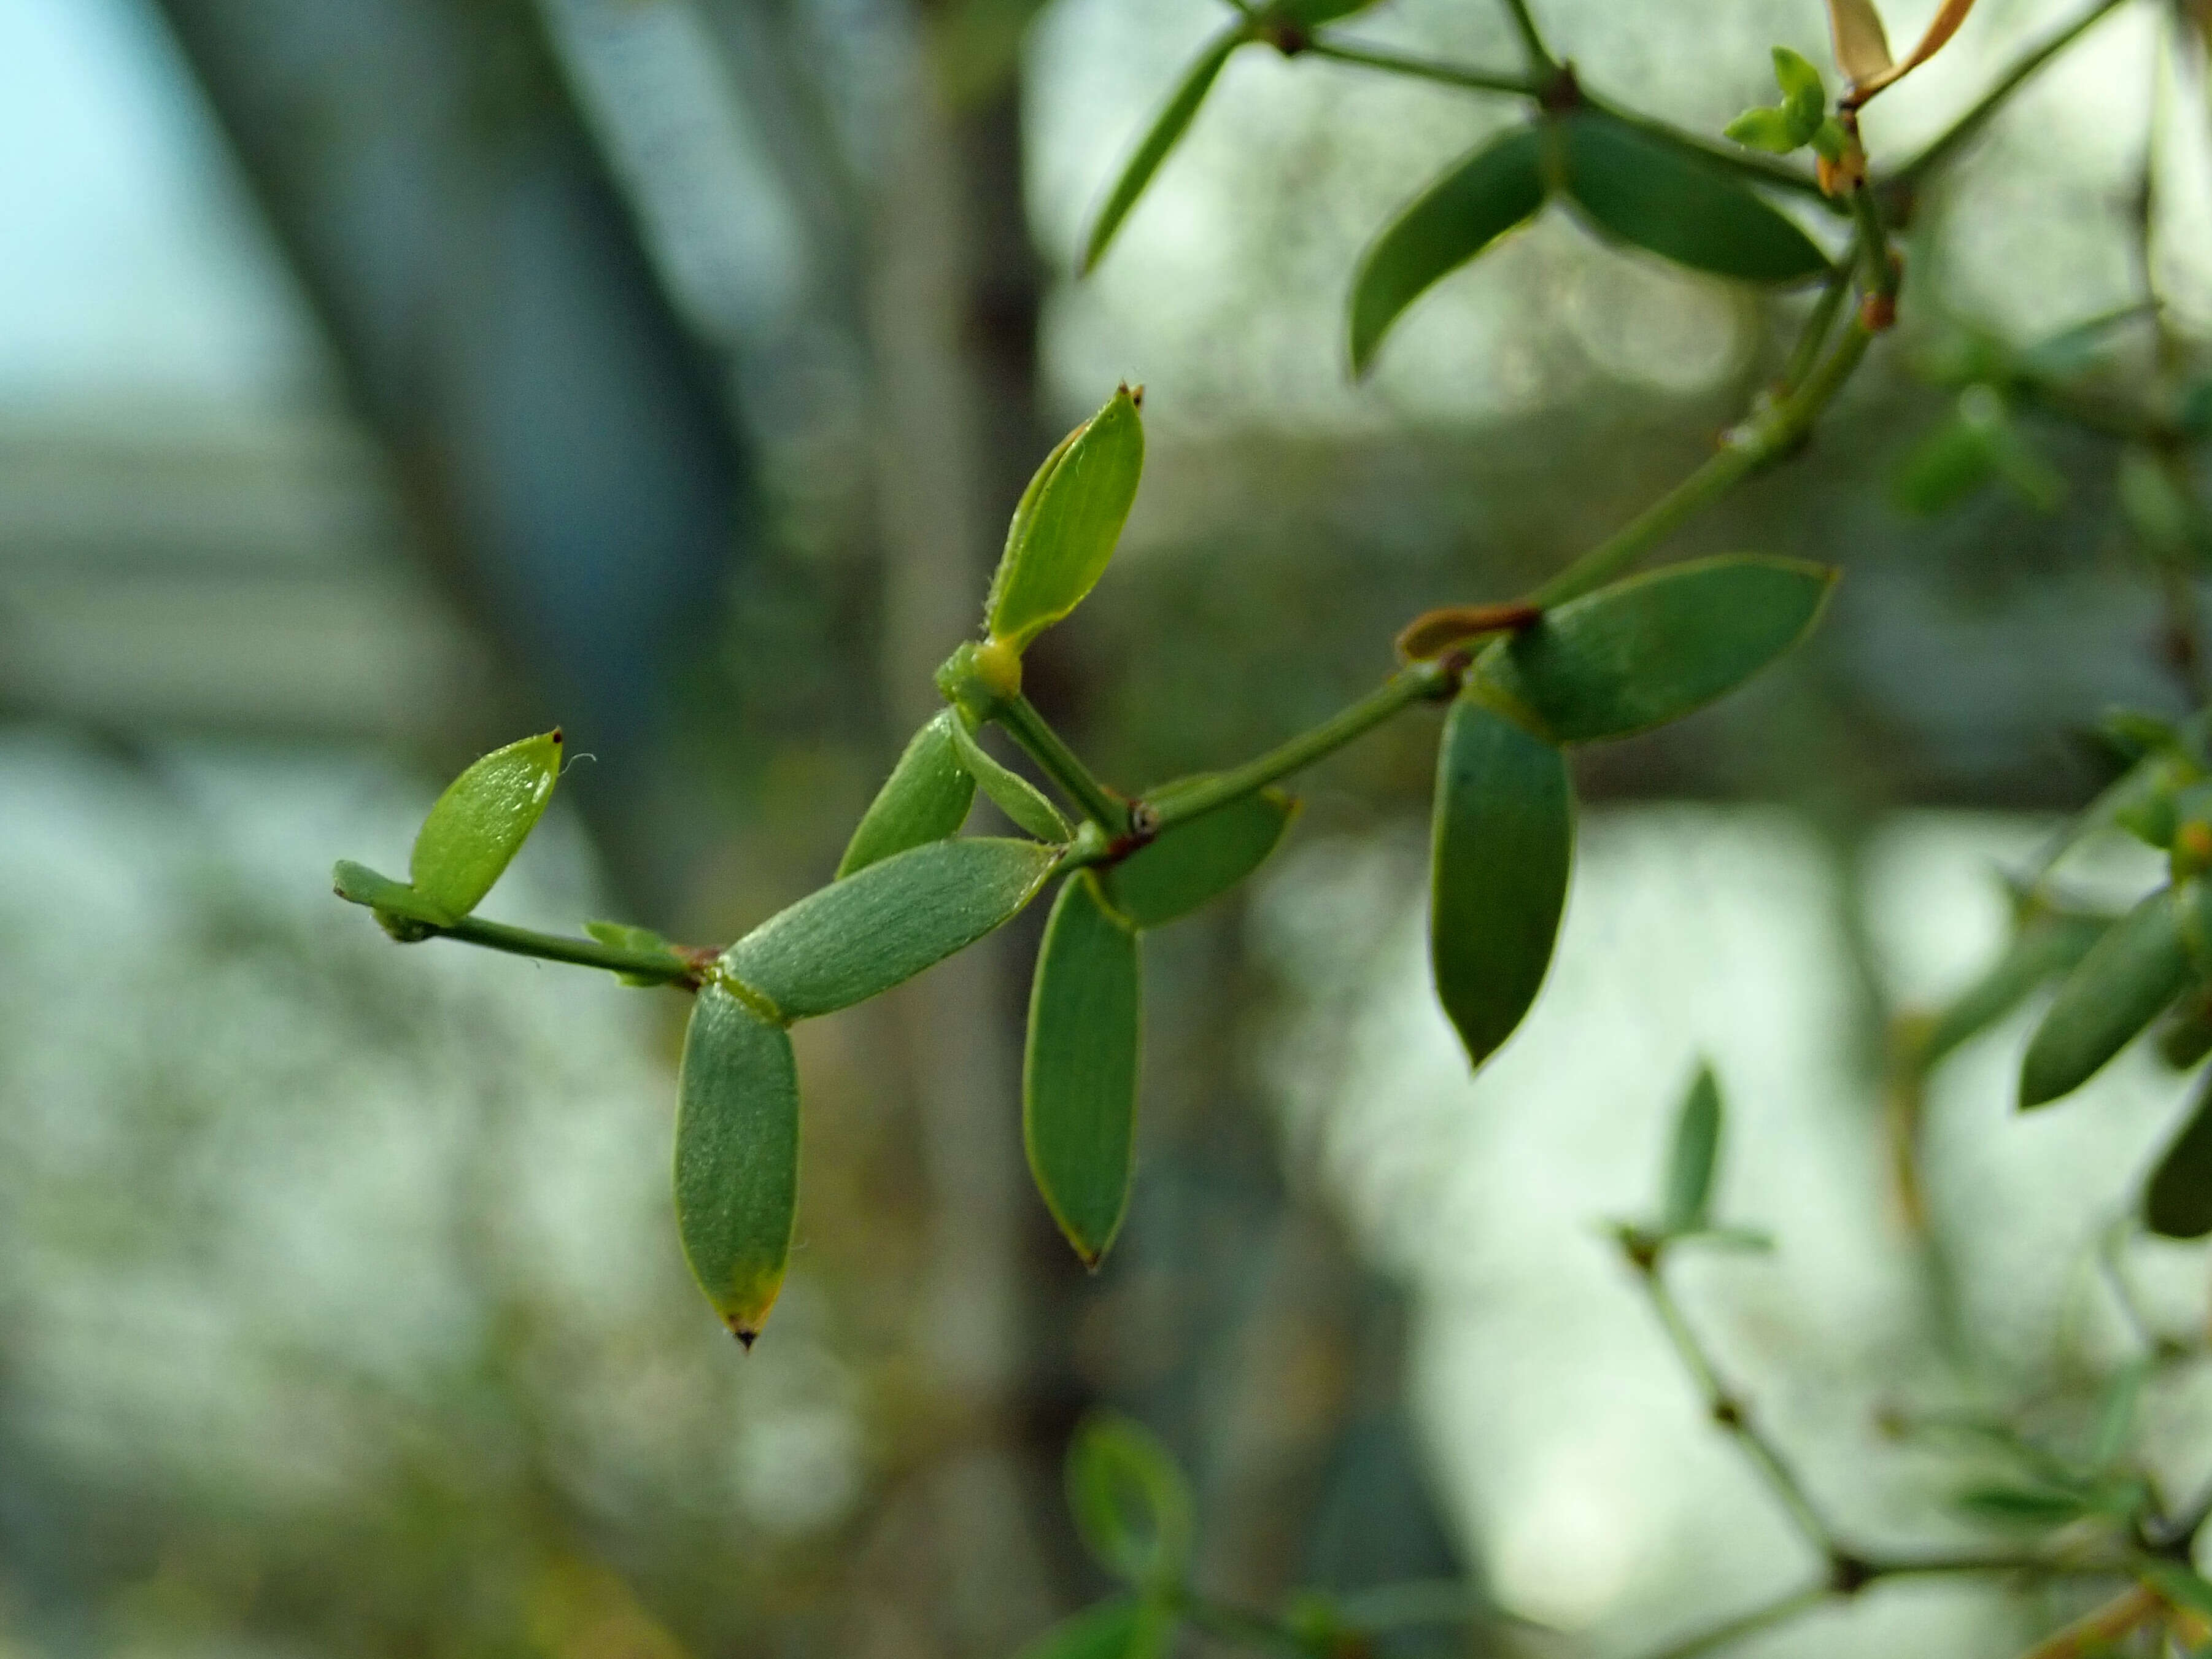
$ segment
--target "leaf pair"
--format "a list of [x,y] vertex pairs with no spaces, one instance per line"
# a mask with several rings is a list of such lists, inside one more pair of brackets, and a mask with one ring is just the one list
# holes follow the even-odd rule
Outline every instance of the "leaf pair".
[[1601,235],[1690,268],[1735,279],[1769,283],[1796,281],[1827,272],[1829,259],[1796,223],[1717,166],[1601,110],[1583,109],[1551,120],[1509,131],[1455,164],[1404,208],[1364,254],[1353,283],[1349,313],[1351,362],[1356,375],[1366,373],[1384,336],[1409,305],[1431,286],[1537,216],[1554,189],[1563,191],[1583,221]]
[[1802,638],[1819,614],[1833,573],[1794,561],[1741,557],[1690,562],[1627,580],[1546,613],[1540,622],[1492,645],[1474,664],[1448,720],[1439,756],[1432,823],[1431,957],[1438,996],[1477,1068],[1508,1039],[1532,1005],[1548,968],[1567,891],[1573,843],[1574,802],[1563,745],[1626,735],[1681,717],[1741,684]]
[[1739,143],[1771,154],[1785,155],[1814,143],[1828,123],[1826,93],[1819,72],[1807,59],[1786,47],[1777,46],[1771,50],[1777,80],[1783,94],[1780,105],[1753,108],[1728,124],[1725,136]]
[[1175,1607],[1189,1570],[1194,1543],[1194,1510],[1188,1480],[1159,1442],[1137,1423],[1118,1416],[1103,1415],[1089,1419],[1078,1431],[1066,1465],[1067,1496],[1079,1534],[1102,1566],[1133,1587],[1133,1593],[1109,1600],[1059,1624],[1023,1650],[1020,1659],[1159,1659],[1170,1647],[1179,1622]]
[[679,1232],[693,1273],[725,1323],[750,1346],[780,1291],[787,1264],[797,1197],[799,1099],[786,1024],[869,1000],[1005,925],[1032,899],[1059,861],[1061,849],[1025,841],[978,839],[932,841],[871,862],[766,921],[723,953],[692,1012],[679,1079],[674,1183]]
[[1126,1218],[1133,1180],[1142,1025],[1140,932],[1178,920],[1243,879],[1273,850],[1295,814],[1296,804],[1274,791],[1244,797],[1177,826],[1106,872],[1079,871],[1066,881],[1048,919],[1033,983],[1024,1070],[1024,1145],[1035,1183],[1057,1224],[1087,1267],[1098,1266]]

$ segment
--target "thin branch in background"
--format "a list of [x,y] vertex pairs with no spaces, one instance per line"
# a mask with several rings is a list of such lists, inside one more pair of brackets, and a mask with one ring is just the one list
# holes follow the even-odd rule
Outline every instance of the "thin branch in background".
[[1549,77],[1486,70],[1350,41],[1316,38],[1303,49],[1307,55],[1461,88],[1533,98],[1540,97],[1550,82]]
[[1504,3],[1532,65],[1547,72],[1553,70],[1557,64],[1534,21],[1527,0],[1504,0]]
[[1913,185],[1954,155],[1974,137],[2017,91],[2094,24],[2124,4],[2127,0],[2099,0],[2088,10],[2017,61],[1966,112],[1917,155],[1893,173],[1899,184]]

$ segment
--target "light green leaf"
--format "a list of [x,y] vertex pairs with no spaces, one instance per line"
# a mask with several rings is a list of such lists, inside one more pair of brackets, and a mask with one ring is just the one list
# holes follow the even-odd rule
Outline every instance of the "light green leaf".
[[1104,573],[1138,489],[1144,458],[1144,434],[1133,393],[1125,386],[1044,465],[1018,507],[987,603],[987,621],[992,637],[1020,650],[1042,630],[1071,612]]
[[410,856],[410,879],[423,902],[451,921],[467,915],[490,890],[541,817],[559,777],[562,735],[557,731],[523,739],[484,756],[465,770],[439,798],[420,829]]
[[1685,266],[1736,279],[1766,283],[1789,283],[1828,273],[1831,263],[1820,248],[1791,221],[1741,183],[1711,163],[1683,153],[1606,113],[1585,110],[1561,120],[1568,192],[1588,221],[1601,234]]
[[1662,1215],[1662,1231],[1672,1234],[1704,1230],[1709,1222],[1709,1206],[1722,1133],[1723,1107],[1717,1080],[1710,1064],[1702,1064],[1681,1103],[1671,1149]]
[[1777,107],[1759,106],[1747,110],[1729,122],[1723,130],[1725,137],[1743,146],[1771,154],[1786,155],[1800,148],[1807,140],[1797,136],[1788,111]]
[[953,744],[959,763],[987,795],[1017,826],[1042,841],[1059,844],[1067,842],[1074,832],[1050,801],[1029,781],[999,763],[981,748],[975,735],[968,730],[965,721],[955,716],[951,722]]
[[[1191,913],[1249,877],[1276,848],[1298,811],[1298,801],[1279,791],[1268,788],[1170,829],[1105,872],[1105,883],[1110,901],[1140,928],[1157,928]],[[1170,784],[1152,795],[1155,803],[1170,799],[1176,786]]]
[[380,925],[396,938],[412,941],[427,936],[428,928],[446,926],[453,919],[427,902],[414,888],[394,880],[367,866],[350,860],[338,860],[333,872],[334,890],[343,900],[372,908]]
[[2141,902],[2107,932],[2065,979],[2028,1047],[2022,1066],[2018,1103],[2026,1109],[2069,1094],[2089,1079],[2172,1003],[2189,981],[2190,959],[2183,938],[2179,902],[2172,889],[2160,889]]
[[1739,556],[1688,561],[1618,583],[1549,611],[1540,623],[1489,648],[1475,664],[1474,682],[1557,742],[1577,743],[1623,736],[1680,718],[1739,686],[1794,645],[1816,619],[1835,577],[1832,569],[1791,560]]
[[1080,1536],[1099,1562],[1111,1572],[1139,1588],[1164,1588],[1178,1583],[1188,1568],[1194,1540],[1194,1510],[1188,1482],[1167,1451],[1148,1431],[1126,1418],[1104,1413],[1087,1419],[1078,1431],[1067,1459],[1069,1504]]
[[1079,870],[1065,883],[1048,922],[1032,989],[1024,1079],[1024,1139],[1033,1180],[1054,1218],[1085,1266],[1097,1268],[1127,1215],[1133,1174],[1141,1016],[1140,970],[1137,932],[1133,923],[1109,906],[1091,872]]
[[1432,824],[1431,957],[1438,997],[1477,1068],[1507,1040],[1533,1003],[1549,963],[1567,889],[1573,842],[1573,800],[1564,755],[1464,693],[1452,707],[1440,748]]
[[1771,52],[1777,81],[1784,94],[1783,108],[1789,123],[1794,148],[1809,142],[1826,115],[1827,97],[1822,77],[1815,66],[1790,48],[1777,46]]
[[2152,1232],[2172,1238],[2197,1239],[2212,1233],[2212,1085],[2199,1091],[2178,1133],[2165,1148],[2146,1186],[2143,1204],[2144,1223]]
[[1545,202],[1543,141],[1539,129],[1521,126],[1458,161],[1401,211],[1364,253],[1353,284],[1350,306],[1350,357],[1354,375],[1365,374],[1384,336],[1408,306],[1441,277],[1476,258],[1503,236],[1534,216]]
[[1176,1623],[1173,1613],[1129,1595],[1099,1603],[1052,1627],[1021,1650],[1018,1659],[1158,1659],[1166,1652]]
[[975,838],[932,842],[884,859],[793,904],[732,945],[720,959],[720,969],[762,996],[787,1021],[824,1014],[877,995],[994,931],[1025,907],[1055,866],[1060,850],[1021,841]]
[[695,1277],[724,1323],[750,1348],[775,1300],[785,1276],[795,1214],[799,1152],[799,1097],[792,1048],[787,1033],[724,985],[709,981],[699,992],[687,1031],[680,1072],[674,1175],[675,1201],[682,1245]]
[[897,853],[954,836],[967,818],[975,790],[975,781],[959,762],[955,744],[956,714],[949,708],[939,712],[916,732],[858,825],[836,870],[841,879]]
[[1163,163],[1184,135],[1231,53],[1251,38],[1249,27],[1240,20],[1213,38],[1189,66],[1121,170],[1085,240],[1079,263],[1079,274],[1087,275],[1097,265],[1123,222]]

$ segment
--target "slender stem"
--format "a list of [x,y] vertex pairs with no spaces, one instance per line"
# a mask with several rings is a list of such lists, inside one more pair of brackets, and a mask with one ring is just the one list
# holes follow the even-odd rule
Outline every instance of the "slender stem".
[[1128,805],[1121,797],[1096,777],[1076,753],[1025,697],[1018,693],[999,702],[994,717],[1068,798],[1103,830],[1116,836],[1126,833],[1129,827]]
[[1540,97],[1549,82],[1547,77],[1463,66],[1423,56],[1336,40],[1316,38],[1304,47],[1306,54],[1342,63],[1365,67],[1466,89],[1529,97]]
[[2024,56],[1961,117],[1918,155],[1895,171],[1895,179],[1901,184],[1914,184],[1941,165],[1975,136],[2019,88],[2100,20],[2124,4],[2127,0],[2097,0],[2087,12]]
[[1760,183],[1802,195],[1832,209],[1839,207],[1824,194],[1816,178],[1776,156],[1713,143],[1614,104],[1584,88],[1577,88],[1579,102],[1681,152],[1692,154],[1711,165]]
[[1850,274],[1857,263],[1858,251],[1855,244],[1833,270],[1808,317],[1786,365],[1778,386],[1779,395],[1786,396],[1802,384],[1819,360],[1820,353],[1832,331],[1836,317],[1850,291]]
[[1747,1405],[1726,1387],[1665,1282],[1662,1250],[1648,1255],[1631,1255],[1654,1310],[1684,1366],[1704,1395],[1714,1420],[1735,1436],[1807,1541],[1825,1559],[1832,1560],[1838,1553],[1833,1534],[1788,1462],[1754,1420]]
[[1253,760],[1150,800],[1159,831],[1198,817],[1260,789],[1340,749],[1413,703],[1445,695],[1455,685],[1464,663],[1449,657],[1407,666],[1332,717]]
[[429,936],[444,937],[507,953],[602,969],[696,989],[702,975],[699,964],[658,952],[632,951],[605,945],[587,939],[548,933],[471,917],[445,926],[422,924]]
[[1555,67],[1556,62],[1543,40],[1532,15],[1527,0],[1503,0],[1531,64],[1538,69],[1548,71]]
[[1850,193],[1850,206],[1859,231],[1858,251],[1865,264],[1867,285],[1873,293],[1893,301],[1899,284],[1900,272],[1890,252],[1887,231],[1873,191],[1863,183]]
[[1752,1636],[1785,1623],[1826,1602],[1830,1592],[1825,1584],[1815,1584],[1789,1594],[1659,1651],[1650,1659],[1703,1659]]

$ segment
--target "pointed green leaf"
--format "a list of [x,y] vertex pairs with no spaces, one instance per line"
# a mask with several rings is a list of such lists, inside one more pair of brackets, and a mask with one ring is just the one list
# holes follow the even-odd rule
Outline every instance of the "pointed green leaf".
[[2069,914],[2042,916],[2026,925],[1996,963],[1942,1011],[1920,1042],[1917,1059],[1923,1072],[1929,1071],[1954,1050],[2008,1016],[2045,981],[2071,970],[2112,926],[2109,918]]
[[[1297,814],[1298,801],[1279,791],[1268,788],[1170,829],[1104,873],[1110,901],[1140,928],[1157,928],[1193,912],[1246,878],[1273,852]],[[1152,794],[1155,803],[1170,799],[1176,786],[1170,785]]]
[[2172,1003],[2189,981],[2190,958],[2183,939],[2179,904],[2172,889],[2161,889],[2145,898],[2112,927],[2065,979],[2031,1042],[2023,1061],[2018,1103],[2026,1109],[2069,1094],[2089,1079]]
[[1109,907],[1093,873],[1081,870],[1065,883],[1048,922],[1033,984],[1024,1077],[1024,1139],[1036,1187],[1058,1224],[1086,1266],[1097,1267],[1126,1216],[1133,1175],[1141,1017],[1140,973],[1137,932],[1132,921]]
[[802,899],[766,921],[729,948],[720,960],[722,969],[761,995],[786,1019],[808,1018],[863,1001],[902,981],[995,930],[1024,908],[1054,867],[1060,850],[1021,841],[975,838],[932,842],[882,860]]
[[1121,225],[1170,153],[1182,137],[1230,56],[1250,38],[1248,27],[1240,21],[1216,36],[1191,64],[1121,171],[1092,224],[1079,262],[1079,274],[1087,274],[1097,265]]
[[1364,252],[1353,283],[1350,306],[1350,358],[1354,375],[1365,374],[1382,340],[1401,314],[1435,282],[1477,257],[1504,235],[1532,218],[1545,204],[1543,140],[1538,129],[1521,126],[1494,140],[1453,165],[1400,212]]
[[1547,969],[1565,898],[1573,843],[1573,800],[1564,754],[1465,694],[1453,706],[1441,744],[1433,813],[1431,924],[1431,963],[1438,996],[1477,1068],[1506,1041],[1532,1005]]
[[1066,1474],[1071,1510],[1082,1540],[1104,1567],[1139,1588],[1178,1584],[1188,1568],[1194,1540],[1194,1510],[1188,1481],[1159,1441],[1137,1423],[1119,1416],[1101,1414],[1087,1419],[1079,1430],[1069,1452]]
[[1662,1218],[1662,1231],[1672,1234],[1703,1230],[1709,1221],[1709,1206],[1722,1133],[1723,1108],[1717,1084],[1710,1064],[1704,1064],[1682,1101],[1670,1154]]
[[1025,779],[1005,767],[983,750],[963,720],[954,718],[951,726],[955,750],[960,764],[985,793],[1017,826],[1043,842],[1064,845],[1074,832],[1052,803]]
[[1488,694],[1557,742],[1577,743],[1622,736],[1680,718],[1741,684],[1798,641],[1816,619],[1835,577],[1832,569],[1791,560],[1741,556],[1692,560],[1623,581],[1549,611],[1541,622],[1492,647],[1477,661],[1474,678]]
[[1021,1650],[1018,1659],[1158,1659],[1166,1652],[1176,1623],[1172,1613],[1129,1595],[1097,1604],[1052,1627]]
[[2145,1188],[2143,1204],[2144,1224],[2154,1234],[2179,1239],[2197,1239],[2212,1233],[2212,1085],[2200,1090],[2179,1131],[2162,1152]]
[[993,638],[1020,649],[1038,633],[1070,612],[1092,588],[1108,566],[1138,489],[1145,453],[1142,424],[1133,392],[1125,386],[1047,462],[1018,512],[987,602],[987,623]]
[[1829,259],[1800,228],[1736,179],[1710,162],[1684,153],[1600,111],[1583,111],[1562,120],[1566,184],[1572,200],[1600,233],[1690,268],[1741,280],[1770,283],[1790,283],[1827,273]]
[[690,1018],[681,1063],[674,1172],[675,1201],[682,1246],[694,1276],[724,1322],[750,1348],[781,1289],[790,1249],[796,1203],[799,1151],[799,1102],[794,1061],[788,1035],[724,985],[711,981],[701,988]]
[[423,902],[451,921],[467,915],[487,894],[540,818],[558,778],[562,737],[557,731],[519,741],[484,756],[465,770],[439,798],[420,829],[410,856],[410,879]]
[[1796,136],[1789,112],[1778,107],[1758,106],[1746,111],[1728,123],[1723,130],[1725,137],[1742,146],[1776,155],[1787,155],[1802,147],[1807,139]]
[[939,712],[916,732],[855,830],[836,872],[841,879],[897,853],[953,836],[965,821],[975,793],[975,780],[959,763],[953,735],[957,717],[950,708]]

